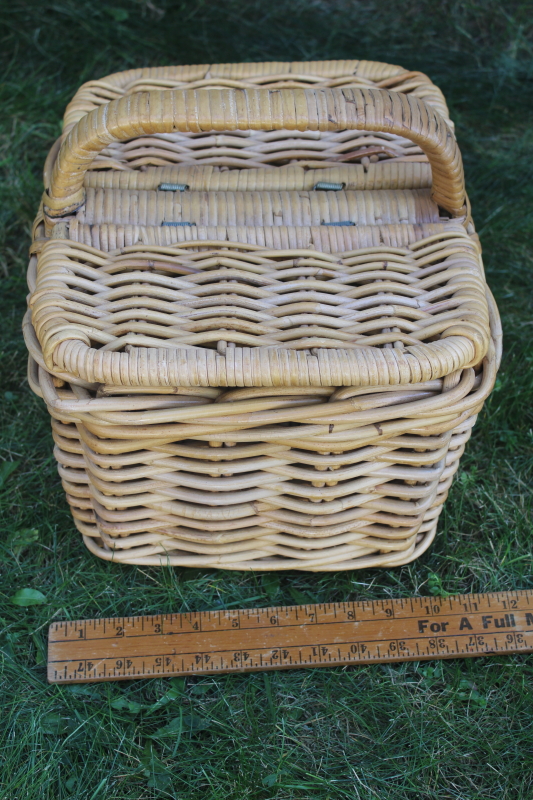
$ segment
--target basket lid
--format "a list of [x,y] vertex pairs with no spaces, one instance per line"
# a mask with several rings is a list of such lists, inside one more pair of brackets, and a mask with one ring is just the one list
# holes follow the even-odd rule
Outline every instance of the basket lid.
[[[232,387],[299,386],[369,386],[407,384],[434,379],[479,362],[488,350],[489,320],[482,265],[476,245],[459,223],[436,225],[433,234],[401,247],[384,244],[332,253],[302,247],[282,248],[258,244],[258,229],[240,230],[239,242],[208,240],[209,230],[198,227],[184,231],[172,245],[140,243],[107,253],[83,243],[65,239],[49,239],[41,248],[36,285],[30,299],[33,324],[47,370],[63,378],[119,387],[225,386]],[[292,240],[305,242],[305,231],[292,231]]]

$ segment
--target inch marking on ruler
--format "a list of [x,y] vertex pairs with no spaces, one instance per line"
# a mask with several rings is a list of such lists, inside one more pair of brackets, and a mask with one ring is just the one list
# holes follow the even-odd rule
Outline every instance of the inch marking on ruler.
[[533,590],[446,597],[414,598],[197,612],[56,622],[49,627],[48,662],[48,680],[52,683],[79,683],[180,675],[207,674],[384,662],[412,661],[497,654],[533,652]]

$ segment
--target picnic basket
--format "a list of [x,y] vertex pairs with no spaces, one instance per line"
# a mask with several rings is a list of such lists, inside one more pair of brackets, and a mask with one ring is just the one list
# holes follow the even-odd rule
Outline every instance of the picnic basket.
[[406,564],[425,551],[435,536],[438,518],[474,423],[494,383],[502,348],[498,312],[487,285],[465,189],[461,158],[442,92],[424,75],[373,61],[209,65],[131,70],[83,85],[66,110],[63,133],[45,164],[43,200],[36,219],[28,273],[29,308],[24,321],[30,387],[48,404],[60,476],[76,525],[90,551],[107,560],[132,564],[162,564],[233,569],[325,571]]

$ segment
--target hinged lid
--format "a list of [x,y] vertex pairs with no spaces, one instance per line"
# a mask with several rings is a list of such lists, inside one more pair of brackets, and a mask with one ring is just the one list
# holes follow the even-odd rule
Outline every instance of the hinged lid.
[[[459,223],[451,221],[420,232],[423,238],[394,247],[382,236],[376,245],[360,247],[356,225],[324,229],[346,242],[339,252],[327,252],[326,237],[310,228],[283,229],[297,247],[267,246],[277,228],[217,229],[216,236],[199,225],[166,228],[173,239],[155,241],[153,231],[142,232],[135,245],[108,253],[72,239],[53,238],[45,243],[39,257],[37,281],[30,303],[36,332],[47,369],[54,374],[113,386],[372,386],[416,383],[441,377],[480,361],[488,349],[489,327],[483,272],[476,246]],[[85,203],[84,174],[97,153],[108,144],[151,132],[222,130],[378,130],[402,135],[424,148],[433,172],[432,200],[455,218],[464,215],[466,198],[460,154],[451,129],[435,110],[414,96],[380,90],[344,89],[150,91],[133,94],[89,112],[68,134],[56,159],[43,207],[49,220],[66,218]]]
[[482,270],[476,246],[460,226],[455,224],[404,249],[384,245],[338,254],[303,249],[279,250],[244,243],[183,241],[173,246],[147,246],[140,244],[107,254],[92,247],[64,239],[47,241],[40,255],[36,288],[30,300],[33,322],[47,368],[53,373],[74,376],[88,382],[127,386],[290,386],[391,385],[431,380],[480,361],[487,350],[489,325]]

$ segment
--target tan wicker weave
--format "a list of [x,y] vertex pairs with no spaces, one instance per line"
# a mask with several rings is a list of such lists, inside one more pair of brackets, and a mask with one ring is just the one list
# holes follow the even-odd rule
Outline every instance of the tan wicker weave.
[[[337,162],[346,163],[370,159],[425,160],[422,150],[407,139],[383,132],[330,131],[300,131],[289,134],[284,131],[226,131],[222,134],[175,132],[138,137],[127,143],[113,143],[96,157],[93,168],[136,169],[147,165],[196,164],[244,168],[252,168],[283,164],[290,160],[314,162],[320,167]],[[250,89],[260,86],[271,89],[316,87],[327,88],[382,88],[410,94],[430,104],[451,124],[442,92],[423,73],[406,71],[400,67],[376,62],[347,60],[345,61],[207,65],[138,69],[109,76],[103,80],[88,82],[81,87],[65,111],[64,131],[68,132],[86,113],[110,101],[141,91],[182,88],[231,88]]]
[[[66,110],[64,140],[47,161],[43,204],[36,221],[28,279],[32,296],[24,327],[30,357],[29,382],[50,409],[61,477],[76,524],[90,550],[104,558],[128,563],[214,566],[232,569],[332,570],[406,563],[422,553],[433,539],[442,505],[477,415],[493,385],[500,355],[501,335],[497,310],[488,290],[464,188],[461,160],[442,94],[425,76],[387,65],[355,62],[229,65],[136,70],[84,85]],[[333,152],[347,152],[342,142],[361,155],[340,166]],[[369,153],[379,139],[390,149]],[[307,158],[312,146],[323,160]]]

